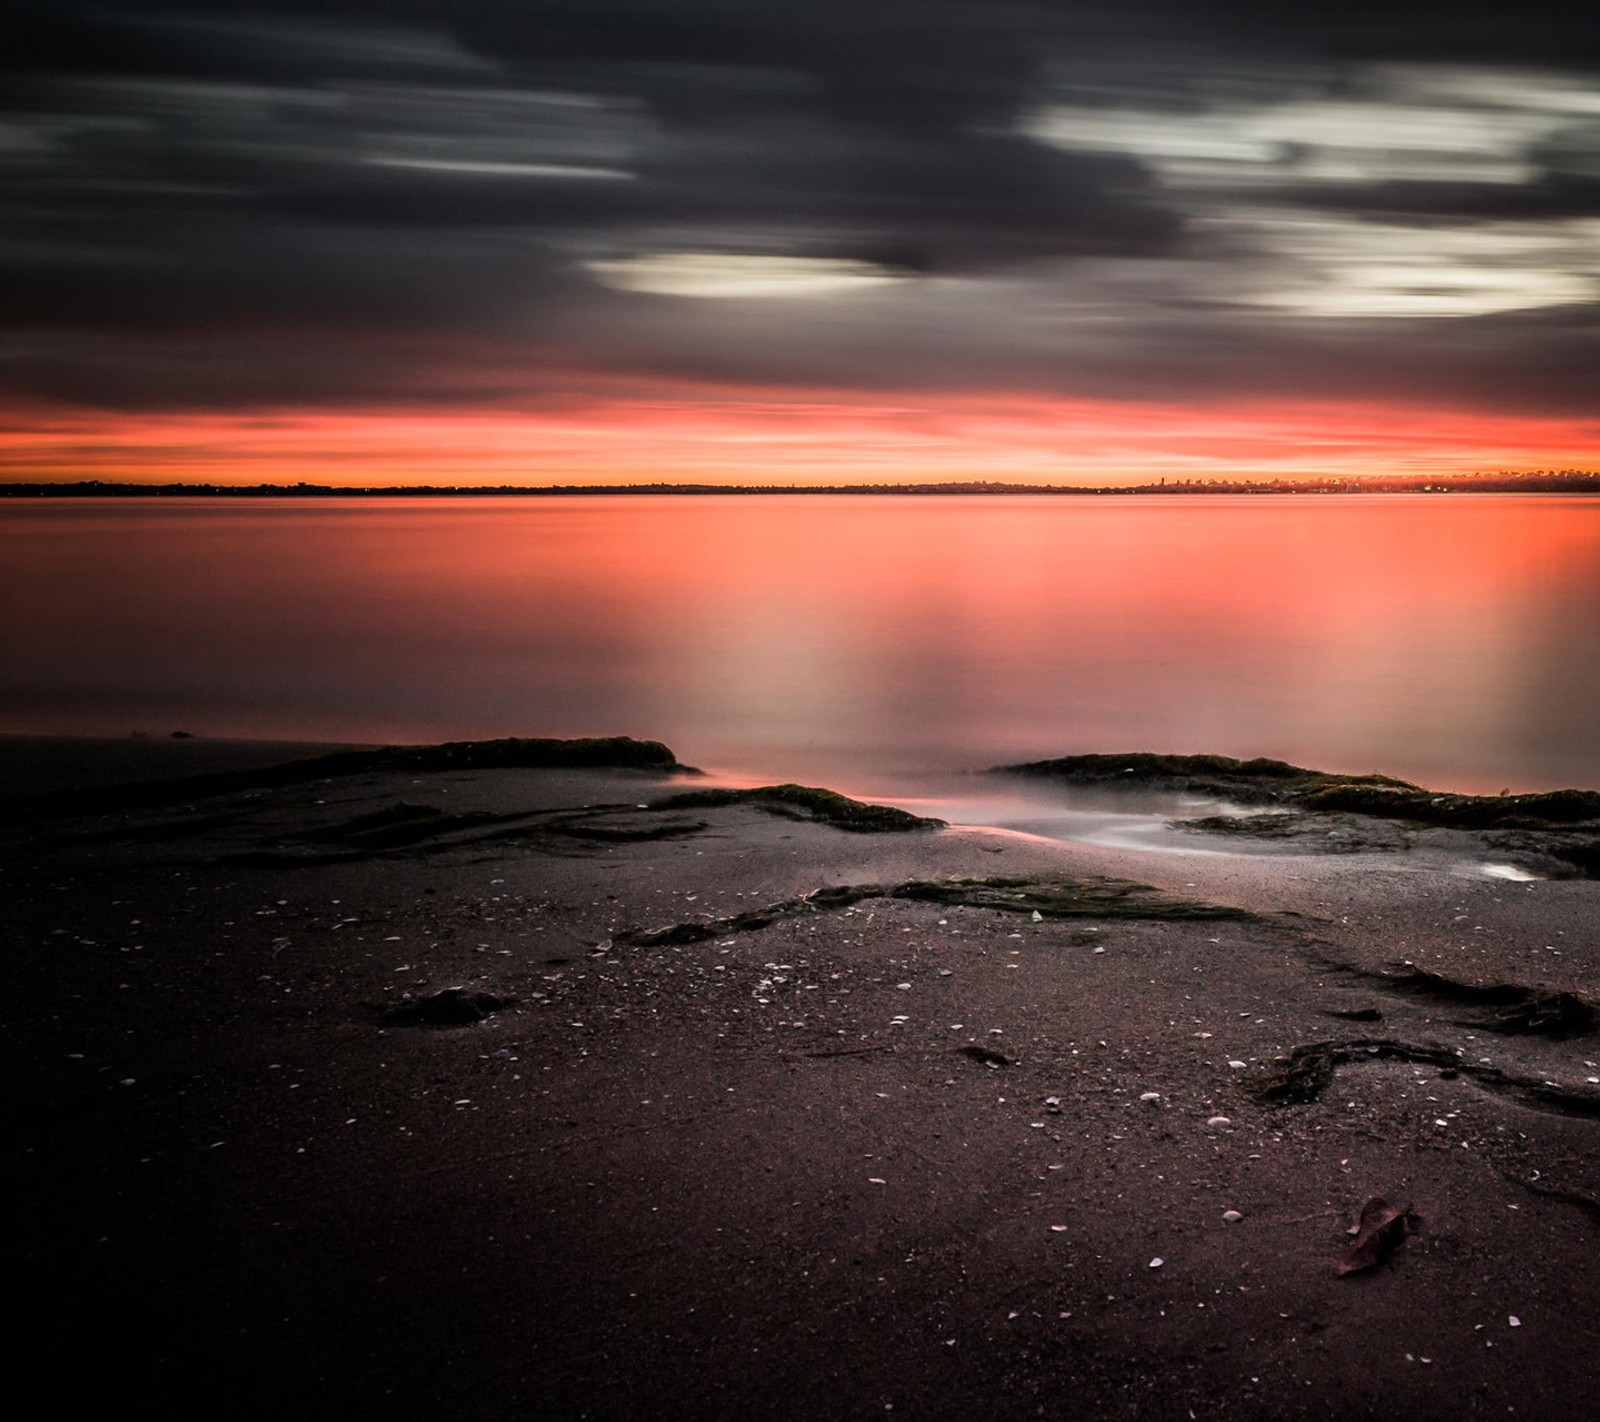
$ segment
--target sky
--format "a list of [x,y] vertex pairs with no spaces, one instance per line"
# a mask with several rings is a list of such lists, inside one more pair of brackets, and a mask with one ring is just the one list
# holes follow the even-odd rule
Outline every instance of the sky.
[[11,0],[0,27],[0,480],[533,484],[999,481],[1112,485],[1155,480],[1451,473],[1600,465],[1600,35],[1590,5],[1543,0],[1513,6],[1390,0],[1296,7],[1253,0],[312,0],[187,4],[180,0]]

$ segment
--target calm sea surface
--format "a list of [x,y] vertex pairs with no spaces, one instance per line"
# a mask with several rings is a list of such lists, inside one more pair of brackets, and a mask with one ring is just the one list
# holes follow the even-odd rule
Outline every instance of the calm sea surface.
[[797,778],[863,792],[910,774],[1077,752],[1142,749],[1275,756],[1327,770],[1380,770],[1440,788],[1487,791],[1600,785],[1600,499],[1576,497],[640,497],[497,499],[3,501],[0,512],[0,730],[123,735],[132,732],[363,741],[624,733],[664,740],[689,762],[762,779]]

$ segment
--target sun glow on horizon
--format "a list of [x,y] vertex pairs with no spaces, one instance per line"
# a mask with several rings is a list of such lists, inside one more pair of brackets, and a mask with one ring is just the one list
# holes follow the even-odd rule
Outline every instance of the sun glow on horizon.
[[1428,475],[1445,477],[1492,469],[1592,465],[1600,445],[1600,420],[1518,416],[1370,404],[1262,403],[1208,406],[960,395],[933,403],[828,391],[767,395],[710,389],[643,397],[620,396],[554,410],[329,411],[286,409],[265,413],[108,413],[56,408],[13,419],[0,441],[0,478],[10,482],[104,481],[150,483],[521,486],[584,484],[842,485],[973,481],[1104,486],[1170,481]]

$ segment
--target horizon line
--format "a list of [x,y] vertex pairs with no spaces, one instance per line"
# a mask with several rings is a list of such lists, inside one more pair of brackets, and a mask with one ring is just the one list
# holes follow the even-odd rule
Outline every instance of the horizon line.
[[135,497],[139,496],[306,497],[587,496],[645,494],[688,496],[719,495],[1032,495],[1109,496],[1135,494],[1212,494],[1237,492],[1295,494],[1362,493],[1431,493],[1600,491],[1600,471],[1568,468],[1439,475],[1348,475],[1285,479],[1226,478],[1170,479],[1127,485],[1035,484],[984,480],[816,485],[648,482],[621,484],[552,484],[548,485],[464,484],[335,485],[306,482],[235,484],[102,480],[0,482],[0,497]]

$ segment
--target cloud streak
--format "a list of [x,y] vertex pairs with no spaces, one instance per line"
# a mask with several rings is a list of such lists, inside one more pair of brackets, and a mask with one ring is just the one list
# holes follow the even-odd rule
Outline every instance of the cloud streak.
[[1505,10],[1357,4],[1302,15],[1255,3],[872,0],[809,7],[714,0],[567,0],[301,4],[24,3],[2,22],[0,144],[0,397],[14,408],[195,413],[303,409],[537,411],[576,397],[733,384],[775,397],[816,388],[932,403],[973,396],[1150,406],[1377,401],[1570,420],[1593,413],[1592,373],[1600,364],[1600,49],[1587,13],[1553,2]]

